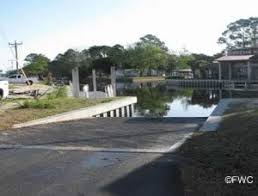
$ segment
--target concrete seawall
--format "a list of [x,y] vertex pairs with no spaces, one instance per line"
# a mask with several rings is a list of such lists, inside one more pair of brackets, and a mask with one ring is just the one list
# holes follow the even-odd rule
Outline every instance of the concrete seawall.
[[225,99],[221,99],[219,103],[212,113],[208,118],[201,128],[198,130],[203,131],[215,131],[219,128],[221,121],[222,123],[223,117],[225,114],[226,110],[230,108],[232,106],[230,105],[242,103],[247,104],[258,104],[258,99],[254,98],[227,98]]
[[[123,114],[130,105],[132,110],[133,110],[133,105],[138,102],[137,101],[137,97],[125,97],[115,100],[111,101],[111,102],[99,104],[97,105],[79,109],[47,117],[27,122],[19,124],[15,124],[12,128],[19,128],[37,125],[44,124],[59,122],[69,121],[73,120],[77,120],[86,118],[90,118],[96,116],[101,116],[106,117],[108,112],[112,112],[112,114],[114,113],[121,108],[122,117],[124,117]],[[133,111],[130,112],[133,113]]]

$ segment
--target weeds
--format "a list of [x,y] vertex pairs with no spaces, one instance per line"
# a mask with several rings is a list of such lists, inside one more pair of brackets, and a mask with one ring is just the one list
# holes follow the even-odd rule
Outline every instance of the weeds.
[[62,98],[66,98],[67,96],[67,90],[65,86],[64,87],[60,87],[55,90],[47,95],[47,97],[43,99],[28,100],[24,101],[21,105],[21,108],[25,108],[40,109],[48,109],[55,108],[57,102],[62,101]]

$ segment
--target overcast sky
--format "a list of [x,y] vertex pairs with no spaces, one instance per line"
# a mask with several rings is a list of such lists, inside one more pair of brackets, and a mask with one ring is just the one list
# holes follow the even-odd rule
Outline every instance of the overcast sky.
[[185,48],[191,52],[209,54],[211,55],[220,51],[222,47],[217,44],[217,39],[229,23],[242,18],[248,18],[252,16],[258,16],[258,0],[209,0],[2,0],[0,10],[0,69],[4,69],[11,68],[11,63],[8,61],[14,58],[8,46],[8,42],[15,40],[22,41],[23,45],[19,47],[20,61],[21,65],[25,56],[30,53],[41,53],[52,59],[59,53],[63,52],[69,48],[80,49],[87,48],[93,45],[113,45],[118,43],[126,46],[137,41],[140,37],[150,33],[155,35],[165,42],[169,49],[176,51]]

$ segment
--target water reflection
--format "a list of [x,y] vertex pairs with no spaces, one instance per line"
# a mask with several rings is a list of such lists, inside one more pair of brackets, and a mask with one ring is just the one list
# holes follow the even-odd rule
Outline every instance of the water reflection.
[[184,89],[180,88],[174,89],[169,88],[163,83],[159,83],[117,83],[117,91],[118,95],[131,96],[137,96],[138,102],[136,108],[136,116],[159,117],[205,117],[209,116],[221,98],[229,98],[258,97],[258,91],[239,91],[233,90],[229,91],[223,90],[199,89]]

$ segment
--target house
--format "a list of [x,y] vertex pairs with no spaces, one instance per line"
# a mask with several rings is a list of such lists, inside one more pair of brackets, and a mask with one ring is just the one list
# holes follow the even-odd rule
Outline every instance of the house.
[[240,80],[251,81],[258,80],[258,47],[256,48],[249,48],[233,49],[229,51],[228,51],[226,55],[216,59],[215,64],[219,65],[218,66],[218,79],[221,80]]
[[173,78],[179,78],[188,79],[192,79],[193,77],[193,73],[191,69],[176,69],[178,70],[174,70],[171,75]]

